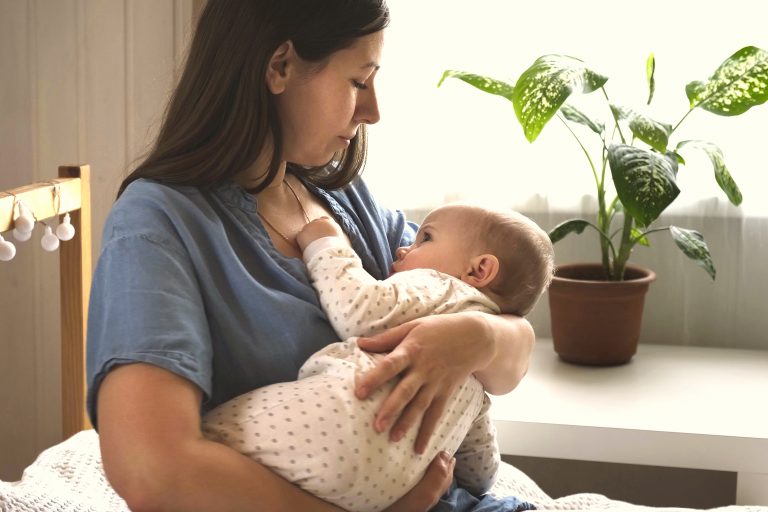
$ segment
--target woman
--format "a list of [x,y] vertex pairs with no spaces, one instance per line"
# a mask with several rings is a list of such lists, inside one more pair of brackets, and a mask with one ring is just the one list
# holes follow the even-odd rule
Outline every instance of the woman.
[[[149,155],[125,181],[105,227],[102,252],[94,275],[88,333],[89,414],[99,431],[105,471],[113,486],[133,510],[336,510],[332,506],[308,494],[231,449],[202,438],[200,414],[241,393],[271,383],[295,379],[298,369],[309,355],[336,338],[319,305],[301,261],[295,235],[309,220],[329,214],[338,221],[369,272],[382,279],[389,271],[396,248],[412,243],[414,228],[398,213],[379,208],[358,176],[365,156],[365,125],[379,121],[375,87],[388,11],[382,0],[209,0],[200,20],[183,73],[168,108],[158,138]],[[376,416],[372,426],[397,442],[408,428],[419,428],[419,444],[429,437],[455,384],[473,373],[491,393],[506,393],[525,375],[534,333],[525,319],[478,314],[443,315],[415,321],[360,343],[363,349],[390,353],[381,364],[360,379],[356,393],[361,399],[395,376],[402,378]],[[428,510],[451,483],[451,460],[438,456],[420,483],[391,510]]]

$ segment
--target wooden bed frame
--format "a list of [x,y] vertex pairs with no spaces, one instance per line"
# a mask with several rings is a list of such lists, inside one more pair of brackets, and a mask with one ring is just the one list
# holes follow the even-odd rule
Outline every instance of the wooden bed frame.
[[[74,166],[59,166],[57,179],[0,192],[0,233],[14,228],[13,216],[14,203],[17,198],[28,207],[39,221],[69,213],[76,234],[72,240],[61,243],[59,249],[61,312],[61,379],[62,401],[62,432],[65,439],[82,430],[90,428],[85,406],[86,389],[85,368],[85,352],[88,303],[91,279],[91,222],[90,199],[90,167],[86,165]],[[55,186],[59,189],[60,204],[57,209],[53,200]]]

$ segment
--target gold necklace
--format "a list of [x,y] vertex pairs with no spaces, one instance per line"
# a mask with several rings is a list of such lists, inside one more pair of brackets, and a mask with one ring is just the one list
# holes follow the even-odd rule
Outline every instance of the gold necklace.
[[[292,246],[296,246],[295,236],[293,241],[288,237],[281,231],[276,228],[275,225],[266,218],[263,213],[259,212],[257,208],[257,213],[259,216],[267,225],[290,245]],[[288,188],[296,200],[302,211],[305,221],[305,225],[309,223],[310,221],[309,217],[303,205],[296,192],[287,179],[284,179],[283,182]]]

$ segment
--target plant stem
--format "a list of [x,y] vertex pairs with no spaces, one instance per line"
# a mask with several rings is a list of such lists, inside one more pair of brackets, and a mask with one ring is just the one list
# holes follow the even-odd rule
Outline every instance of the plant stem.
[[606,237],[606,232],[611,223],[606,213],[605,206],[605,198],[604,181],[607,158],[606,157],[607,151],[603,141],[603,154],[601,176],[598,177],[596,168],[594,162],[580,139],[560,115],[557,116],[576,140],[589,162],[595,180],[599,205],[597,221],[597,226],[589,224],[601,234],[600,242],[603,268],[608,276],[610,275],[610,263],[609,248],[615,259],[615,249],[612,244],[610,239]]
[[611,252],[611,255],[615,260],[616,256],[615,247],[612,242],[608,235],[597,226],[591,222],[585,221],[589,226],[596,230],[599,235],[600,235],[601,243],[606,243]]
[[616,204],[619,199],[617,195],[611,203],[608,208],[608,213],[612,220],[614,213],[615,215],[615,208]]
[[694,109],[692,107],[677,123],[673,128],[670,133],[670,134],[676,131],[676,130],[680,125]]
[[[598,223],[602,232],[608,233],[612,224],[613,216],[611,209],[614,203],[608,208],[606,208],[604,182],[605,184],[605,173],[607,165],[607,147],[603,143],[601,178],[598,188]],[[611,236],[600,240],[601,254],[601,261],[606,277],[611,276],[611,255],[615,261],[616,254],[611,241],[613,237]],[[611,253],[609,256],[609,245],[610,244]]]
[[623,134],[619,124],[619,120],[614,111],[610,107],[610,101],[606,91],[604,87],[601,87],[601,89],[607,102],[608,102],[609,108],[611,112],[615,122],[615,126],[619,133],[622,143],[626,145],[626,140]]
[[615,251],[612,245],[611,238],[607,236],[607,233],[610,228],[611,219],[607,213],[605,205],[605,192],[603,186],[598,186],[598,211],[597,220],[600,232],[606,235],[600,238],[601,256],[601,262],[606,276],[610,276],[611,270],[611,260],[608,253],[609,245],[611,248],[615,260]]
[[629,258],[634,243],[631,235],[634,219],[626,211],[624,214],[624,222],[621,242],[618,256],[615,258],[613,271],[612,280],[618,281],[623,280],[624,273],[626,264]]
[[590,165],[596,182],[599,188],[601,187],[601,183],[598,180],[596,169],[594,163],[585,147],[582,143],[579,138],[562,117],[558,113],[557,117],[566,127],[576,140],[588,160]]
[[665,227],[650,229],[648,231],[642,232],[639,236],[632,239],[634,243],[635,242],[641,238],[644,237],[649,234],[661,231],[667,231],[671,228],[668,226]]

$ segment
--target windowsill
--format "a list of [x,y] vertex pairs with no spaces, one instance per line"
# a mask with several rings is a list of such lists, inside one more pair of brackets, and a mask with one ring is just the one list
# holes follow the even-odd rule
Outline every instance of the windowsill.
[[616,367],[585,367],[567,364],[557,358],[550,339],[538,340],[528,374],[516,390],[505,396],[492,398],[491,415],[497,427],[501,453],[513,455],[729,471],[768,478],[768,419],[765,415],[765,393],[768,388],[768,351],[651,345],[641,344],[637,354],[629,364]]

